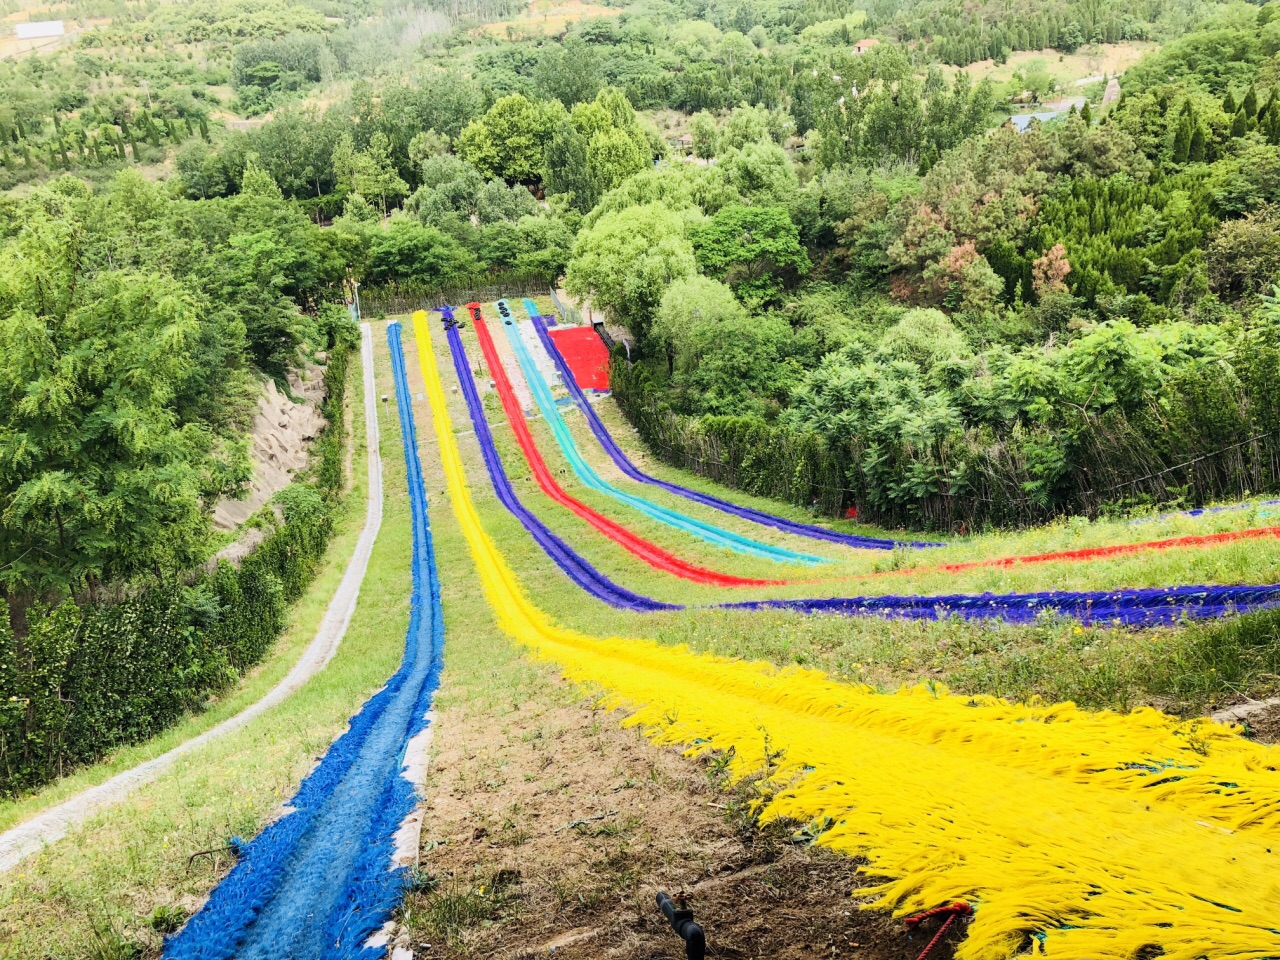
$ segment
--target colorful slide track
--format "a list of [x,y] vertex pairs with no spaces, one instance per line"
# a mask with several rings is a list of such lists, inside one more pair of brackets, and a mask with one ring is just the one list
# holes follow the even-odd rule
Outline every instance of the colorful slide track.
[[1280,955],[1280,934],[1274,916],[1277,888],[1270,865],[1280,842],[1280,769],[1275,753],[1205,719],[1182,722],[1145,708],[1131,714],[1091,713],[1064,705],[1012,705],[993,698],[954,696],[935,686],[889,695],[831,681],[816,671],[731,660],[639,639],[592,637],[557,626],[530,599],[483,525],[470,495],[424,313],[414,318],[417,350],[449,497],[495,619],[508,634],[574,681],[601,691],[655,742],[723,753],[736,776],[764,775],[775,788],[761,806],[764,819],[786,817],[813,824],[819,843],[866,861],[863,871],[881,882],[868,893],[880,908],[907,913],[962,899],[975,903],[976,916],[956,954],[962,960],[1000,960],[1027,950],[1053,958],[1121,960],[1148,954],[1179,960],[1209,956],[1256,960]]
[[[591,430],[610,458],[626,476],[637,482],[655,486],[693,501],[750,521],[775,528],[794,535],[837,543],[856,548],[890,550],[900,547],[919,549],[944,545],[936,542],[902,541],[841,533],[817,526],[790,520],[652,477],[637,468],[616,443],[575,381],[541,317],[533,314],[530,318],[544,348],[560,370],[565,385],[577,406],[581,409]],[[537,308],[530,300],[525,309]]]
[[[652,567],[693,582],[729,587],[776,585],[779,581],[734,576],[707,569],[677,556],[643,538],[568,494],[554,477],[538,449],[529,429],[524,413],[504,368],[482,314],[477,310],[472,313],[475,333],[507,418],[521,451],[539,486],[548,497],[584,520],[595,529]],[[449,341],[456,369],[460,369],[456,333],[451,327]],[[484,418],[482,407],[474,407],[468,402],[473,421]],[[446,307],[441,309],[447,325],[453,318],[453,309]]]
[[[506,301],[502,299],[497,305],[506,335],[540,411],[550,427],[562,452],[574,473],[586,486],[658,521],[721,547],[783,563],[821,564],[827,562],[825,558],[763,543],[696,519],[638,496],[626,492],[605,481],[583,457],[551,394],[550,390],[521,336]],[[546,334],[546,326],[537,326],[541,336]],[[572,374],[564,371],[567,380],[572,380]]]
[[[521,524],[539,546],[573,582],[596,598],[616,608],[649,612],[680,607],[636,594],[613,582],[582,557],[523,505],[511,484],[498,455],[451,310],[445,309],[444,316],[445,328],[455,370],[475,431],[490,480],[499,501]],[[391,324],[395,328],[398,332],[399,324]]]
[[277,960],[282,957],[348,958],[380,956],[383,950],[365,945],[391,916],[402,897],[408,870],[402,861],[416,857],[416,850],[396,851],[396,834],[420,802],[409,771],[421,765],[416,758],[442,664],[444,628],[437,571],[401,347],[398,324],[389,329],[409,488],[413,531],[412,590],[409,624],[401,666],[384,687],[364,704],[285,807],[285,813],[250,842],[238,845],[238,862],[198,913],[165,945],[164,956],[176,960]]
[[[825,613],[911,619],[996,618],[1014,622],[1029,622],[1049,612],[1075,617],[1083,622],[1151,626],[1191,618],[1218,616],[1280,604],[1280,585],[1195,585],[1101,591],[1046,591],[998,594],[890,595],[793,599],[765,599],[719,603],[712,606],[723,609],[788,609],[808,614]],[[500,501],[515,516],[545,552],[580,588],[613,607],[647,612],[683,608],[632,592],[610,580],[553,532],[519,500],[501,464],[451,308],[444,309],[446,334],[452,360],[494,489]],[[1197,539],[1220,542],[1258,533],[1246,531]],[[1100,557],[1133,551],[1129,546],[1095,548]],[[1081,559],[1088,551],[1063,551],[1062,559]],[[1007,565],[1017,558],[998,558],[978,565]],[[1044,554],[1029,558],[1030,562],[1045,562],[1059,555]],[[415,317],[415,328],[427,329],[425,315]],[[486,322],[476,311],[472,314],[477,331]],[[513,427],[522,420],[507,414]],[[955,564],[956,570],[969,569],[968,564]],[[493,376],[503,373],[499,362]]]
[[[542,490],[552,499],[584,519],[602,534],[618,543],[650,566],[694,582],[727,587],[769,586],[798,582],[736,577],[699,567],[669,553],[569,495],[555,479],[538,450],[528,426],[526,417],[494,344],[485,319],[479,309],[472,309],[471,314],[479,345],[507,418],[526,462]],[[1242,540],[1280,537],[1280,527],[1266,527],[1124,544],[1102,546],[881,571],[830,578],[829,582],[847,582],[933,573],[956,573],[984,568],[1009,567],[1030,564],[1114,558],[1149,551],[1206,547]],[[452,307],[439,308],[448,321],[454,317]],[[585,327],[565,329],[589,332],[598,344],[600,339]],[[1191,515],[1198,516],[1205,511],[1193,511]]]

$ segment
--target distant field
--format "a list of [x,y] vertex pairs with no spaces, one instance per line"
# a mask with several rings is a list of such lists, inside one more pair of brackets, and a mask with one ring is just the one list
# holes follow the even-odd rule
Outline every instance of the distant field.
[[576,0],[531,0],[525,12],[513,19],[485,25],[481,30],[492,35],[546,35],[560,33],[572,22],[590,17],[619,15],[622,10]]
[[[1058,82],[1060,88],[1069,88],[1079,82],[1122,73],[1146,54],[1158,48],[1156,43],[1135,41],[1115,44],[1105,44],[1083,47],[1074,54],[1064,55],[1053,49],[1018,52],[1011,55],[1005,64],[997,65],[991,60],[979,61],[964,68],[975,80],[989,77],[998,84],[1008,81],[1019,67],[1035,60],[1041,60]],[[948,73],[956,73],[961,68],[943,67]]]

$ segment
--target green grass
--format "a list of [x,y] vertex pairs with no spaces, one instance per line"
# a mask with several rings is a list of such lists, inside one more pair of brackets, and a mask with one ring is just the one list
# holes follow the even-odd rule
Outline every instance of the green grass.
[[[400,662],[408,619],[410,531],[408,503],[395,409],[380,407],[386,498],[384,520],[349,631],[331,664],[290,699],[245,727],[181,759],[172,770],[90,821],[76,833],[0,877],[0,954],[7,958],[156,956],[161,943],[161,929],[195,910],[232,863],[224,848],[231,836],[253,837],[278,810],[364,700],[381,686]],[[269,687],[271,671],[284,672],[300,647],[311,638],[343,570],[364,514],[364,455],[357,450],[358,473],[349,508],[322,572],[293,611],[293,625],[270,662],[250,682],[259,693]],[[390,392],[390,368],[383,350],[378,368],[380,392]],[[203,729],[211,720],[206,713],[166,736],[174,743],[182,730]],[[83,771],[81,785],[104,778],[108,770]],[[353,404],[360,404],[358,365],[354,366]],[[248,686],[234,696],[243,704],[254,699]],[[363,418],[356,417],[356,443],[363,443]],[[55,788],[65,795],[71,788],[61,783]],[[126,764],[116,757],[113,768]]]

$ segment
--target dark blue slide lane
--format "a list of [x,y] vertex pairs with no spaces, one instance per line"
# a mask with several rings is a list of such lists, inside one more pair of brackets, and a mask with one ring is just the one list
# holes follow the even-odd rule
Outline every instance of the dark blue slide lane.
[[301,785],[284,815],[239,849],[239,862],[185,927],[165,944],[165,958],[260,960],[378,957],[384,949],[365,949],[364,944],[389,919],[403,895],[408,871],[393,865],[395,832],[419,802],[415,788],[403,775],[407,745],[424,727],[441,668],[444,632],[437,571],[398,326],[388,327],[407,474],[413,534],[411,617],[401,666],[383,689],[368,700]]

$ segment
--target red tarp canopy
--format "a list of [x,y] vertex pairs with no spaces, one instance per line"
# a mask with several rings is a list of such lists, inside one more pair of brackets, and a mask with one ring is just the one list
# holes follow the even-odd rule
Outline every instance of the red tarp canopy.
[[609,351],[592,327],[556,327],[548,331],[573,374],[579,388],[601,391],[609,391],[608,369]]

